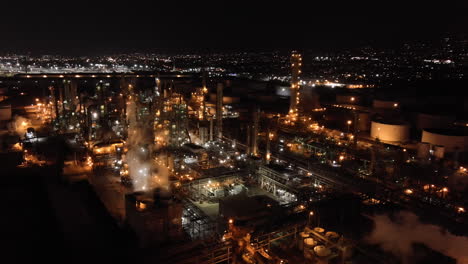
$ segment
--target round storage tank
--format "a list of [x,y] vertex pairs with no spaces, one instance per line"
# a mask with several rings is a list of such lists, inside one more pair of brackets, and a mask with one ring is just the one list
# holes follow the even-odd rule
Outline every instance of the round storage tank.
[[313,230],[318,233],[323,235],[325,233],[325,229],[324,229],[320,227],[315,227]]
[[383,141],[396,142],[405,142],[409,141],[409,124],[402,122],[391,122],[393,123],[388,122],[376,121],[371,121],[371,138],[378,139]]
[[314,255],[314,250],[313,250],[316,245],[317,245],[317,241],[316,241],[312,238],[305,238],[303,242],[304,246],[303,251],[304,257],[307,259],[313,259]]
[[452,126],[455,121],[455,117],[451,116],[439,115],[423,113],[418,113],[416,116],[416,120],[415,124],[418,129],[437,128],[446,128]]
[[373,102],[373,108],[388,109],[399,109],[400,107],[400,106],[399,102],[395,101],[386,100],[382,100],[374,99]]
[[369,131],[371,126],[370,115],[370,113],[364,112],[360,112],[358,113],[357,128],[358,132],[361,131]]
[[454,152],[456,149],[463,152],[468,151],[468,133],[462,130],[448,129],[424,129],[422,133],[422,139],[421,141],[430,143],[432,145],[439,145],[444,146],[445,149],[444,152]]
[[352,95],[336,95],[336,102],[340,104],[359,104],[361,100],[361,98],[360,96]]
[[326,237],[330,240],[336,242],[339,238],[340,237],[339,234],[333,231],[329,231],[325,233],[325,237]]
[[430,156],[430,153],[431,147],[430,143],[426,142],[419,142],[418,145],[417,152],[417,156],[419,159],[428,160]]
[[314,251],[317,256],[320,257],[327,257],[331,254],[331,250],[325,246],[321,245],[317,245],[319,246],[314,247]]
[[317,241],[316,241],[312,238],[305,238],[303,241],[304,244],[304,248],[309,249],[313,249],[313,247],[317,245]]

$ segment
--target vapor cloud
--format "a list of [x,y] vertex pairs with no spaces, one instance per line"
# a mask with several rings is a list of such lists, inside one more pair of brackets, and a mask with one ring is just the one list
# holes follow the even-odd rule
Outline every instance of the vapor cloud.
[[393,220],[387,215],[381,215],[373,216],[375,227],[371,234],[366,238],[367,242],[380,245],[383,250],[390,252],[397,256],[401,257],[404,263],[408,263],[408,258],[413,255],[413,244],[418,243],[423,244],[432,249],[452,258],[456,259],[458,264],[468,264],[468,237],[458,236],[454,235],[443,229],[434,225],[422,223],[416,215],[406,211],[398,213]]

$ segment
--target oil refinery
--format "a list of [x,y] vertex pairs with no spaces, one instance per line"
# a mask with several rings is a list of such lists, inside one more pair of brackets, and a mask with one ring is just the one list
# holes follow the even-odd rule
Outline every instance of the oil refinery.
[[[239,78],[212,77],[204,70],[197,74],[174,72],[155,72],[55,74],[20,74],[1,78],[2,85],[20,84],[21,89],[34,83],[35,91],[25,90],[16,95],[6,94],[0,103],[0,116],[5,125],[2,155],[16,156],[17,169],[54,168],[60,184],[70,186],[87,181],[117,228],[133,235],[139,258],[145,262],[162,263],[398,263],[397,258],[365,239],[372,230],[376,214],[402,210],[410,211],[422,217],[434,218],[451,232],[459,232],[468,222],[466,191],[468,140],[466,130],[455,125],[456,118],[444,115],[405,112],[411,104],[411,100],[379,99],[342,88],[331,97],[328,90],[337,88],[301,80],[303,59],[300,52],[293,51],[290,58],[290,88],[274,88]],[[439,248],[426,247],[424,253],[438,255]],[[458,260],[459,256],[454,253],[448,256]]]

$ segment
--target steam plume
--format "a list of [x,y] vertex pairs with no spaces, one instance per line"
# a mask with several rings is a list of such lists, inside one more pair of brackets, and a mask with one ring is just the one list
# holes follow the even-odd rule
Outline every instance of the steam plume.
[[373,216],[375,227],[372,233],[367,237],[367,241],[373,244],[377,244],[381,246],[383,250],[391,252],[397,256],[401,257],[406,264],[409,257],[413,255],[413,244],[418,243],[423,244],[432,249],[452,258],[456,259],[458,264],[468,264],[468,237],[458,236],[454,235],[443,229],[437,226],[429,224],[421,223],[418,216],[410,212],[401,212],[396,215],[395,220],[390,219],[388,215],[381,215]]

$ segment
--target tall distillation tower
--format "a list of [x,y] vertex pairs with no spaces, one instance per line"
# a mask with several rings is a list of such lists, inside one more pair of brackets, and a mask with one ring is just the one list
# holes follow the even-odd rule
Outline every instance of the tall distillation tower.
[[296,121],[298,117],[299,112],[300,96],[300,78],[302,62],[302,58],[301,54],[296,51],[293,51],[290,59],[292,72],[291,81],[290,103],[289,116],[291,117],[292,121]]
[[223,117],[223,91],[224,87],[223,83],[218,83],[217,86],[216,106],[216,118],[217,136],[217,140],[220,141],[222,140],[223,130],[222,131]]

